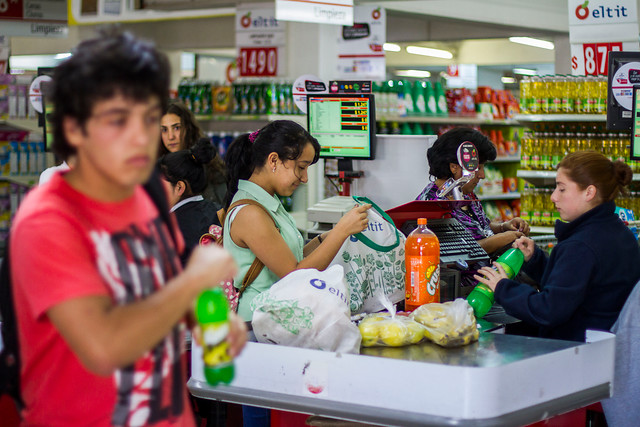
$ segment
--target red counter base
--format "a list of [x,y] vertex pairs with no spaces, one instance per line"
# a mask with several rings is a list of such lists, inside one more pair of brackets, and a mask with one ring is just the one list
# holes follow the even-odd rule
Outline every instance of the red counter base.
[[601,427],[607,427],[607,425],[600,402],[563,414],[558,415],[552,418],[529,425],[526,427],[557,427],[576,426],[580,427],[584,426]]
[[271,409],[271,427],[307,427],[306,421],[309,416],[308,414],[304,414],[292,412],[288,412],[279,410]]
[[13,401],[10,397],[4,395],[0,397],[0,420],[2,420],[2,427],[15,427],[19,426],[20,422],[19,414]]

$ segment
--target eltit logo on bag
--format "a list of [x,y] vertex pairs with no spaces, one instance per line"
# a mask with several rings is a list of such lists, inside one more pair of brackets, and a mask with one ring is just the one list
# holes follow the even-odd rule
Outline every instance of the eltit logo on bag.
[[[326,282],[320,279],[313,279],[309,281],[310,285],[317,289],[322,290],[326,288],[327,288]],[[348,303],[347,299],[344,293],[337,289],[333,287],[330,287],[326,290],[330,293],[340,298],[344,303]]]
[[379,231],[384,231],[383,224],[384,223],[378,222],[374,222],[370,221],[368,224],[367,229],[370,231],[376,232]]

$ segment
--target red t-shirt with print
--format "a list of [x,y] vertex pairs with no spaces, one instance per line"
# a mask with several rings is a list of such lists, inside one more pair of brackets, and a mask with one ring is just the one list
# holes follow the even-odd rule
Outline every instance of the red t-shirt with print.
[[[22,363],[21,386],[26,408],[23,412],[24,424],[55,426],[87,425],[98,426],[116,425],[193,426],[194,422],[187,395],[184,351],[186,324],[182,322],[175,326],[169,335],[130,366],[124,367],[105,377],[96,376],[85,368],[49,320],[46,312],[55,305],[74,298],[101,295],[109,296],[118,306],[144,299],[164,286],[168,280],[180,272],[180,261],[173,241],[154,204],[142,187],[138,187],[133,196],[121,202],[105,203],[94,200],[78,192],[68,185],[61,174],[56,174],[47,184],[31,191],[21,205],[14,220],[10,241],[12,280],[17,315]],[[176,231],[179,246],[183,244],[180,233]]]

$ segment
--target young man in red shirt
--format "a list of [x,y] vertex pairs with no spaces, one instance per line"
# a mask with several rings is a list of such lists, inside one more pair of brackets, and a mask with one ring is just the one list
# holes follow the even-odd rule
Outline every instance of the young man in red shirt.
[[[73,425],[117,425],[192,426],[194,422],[187,396],[184,348],[187,316],[200,292],[235,274],[236,266],[229,254],[215,245],[195,249],[183,272],[178,255],[184,244],[174,220],[175,239],[142,185],[148,180],[154,167],[160,139],[160,120],[169,90],[169,67],[167,58],[150,45],[128,34],[109,30],[97,38],[80,43],[71,57],[55,69],[52,90],[54,136],[53,149],[60,158],[76,157],[73,169],[55,174],[49,182],[34,189],[23,202],[13,224],[10,243],[12,279],[22,361],[21,382],[26,407],[22,414],[26,425],[68,426]],[[232,354],[238,354],[246,340],[246,326],[233,314],[229,339]]]

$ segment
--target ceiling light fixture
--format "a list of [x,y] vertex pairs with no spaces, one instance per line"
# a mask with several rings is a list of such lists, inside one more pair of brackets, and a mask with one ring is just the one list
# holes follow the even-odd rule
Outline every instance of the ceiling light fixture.
[[429,48],[416,46],[407,46],[406,51],[411,54],[421,55],[425,56],[429,56],[446,59],[452,59],[454,55],[450,52],[445,50]]
[[535,70],[523,68],[514,68],[513,71],[514,74],[527,75],[537,75],[537,71]]
[[399,76],[406,77],[423,78],[427,78],[431,76],[431,72],[424,70],[397,70],[393,73]]
[[56,54],[54,58],[58,60],[63,59],[65,59],[72,56],[72,54],[67,52],[68,53],[62,53]]
[[516,43],[527,45],[540,48],[551,50],[555,49],[554,43],[544,40],[527,37],[509,37],[509,41]]
[[512,77],[505,76],[501,77],[501,82],[504,84],[512,84],[516,83],[516,79],[513,77]]
[[401,47],[397,44],[391,43],[384,43],[383,45],[383,49],[384,51],[399,52],[401,51]]

